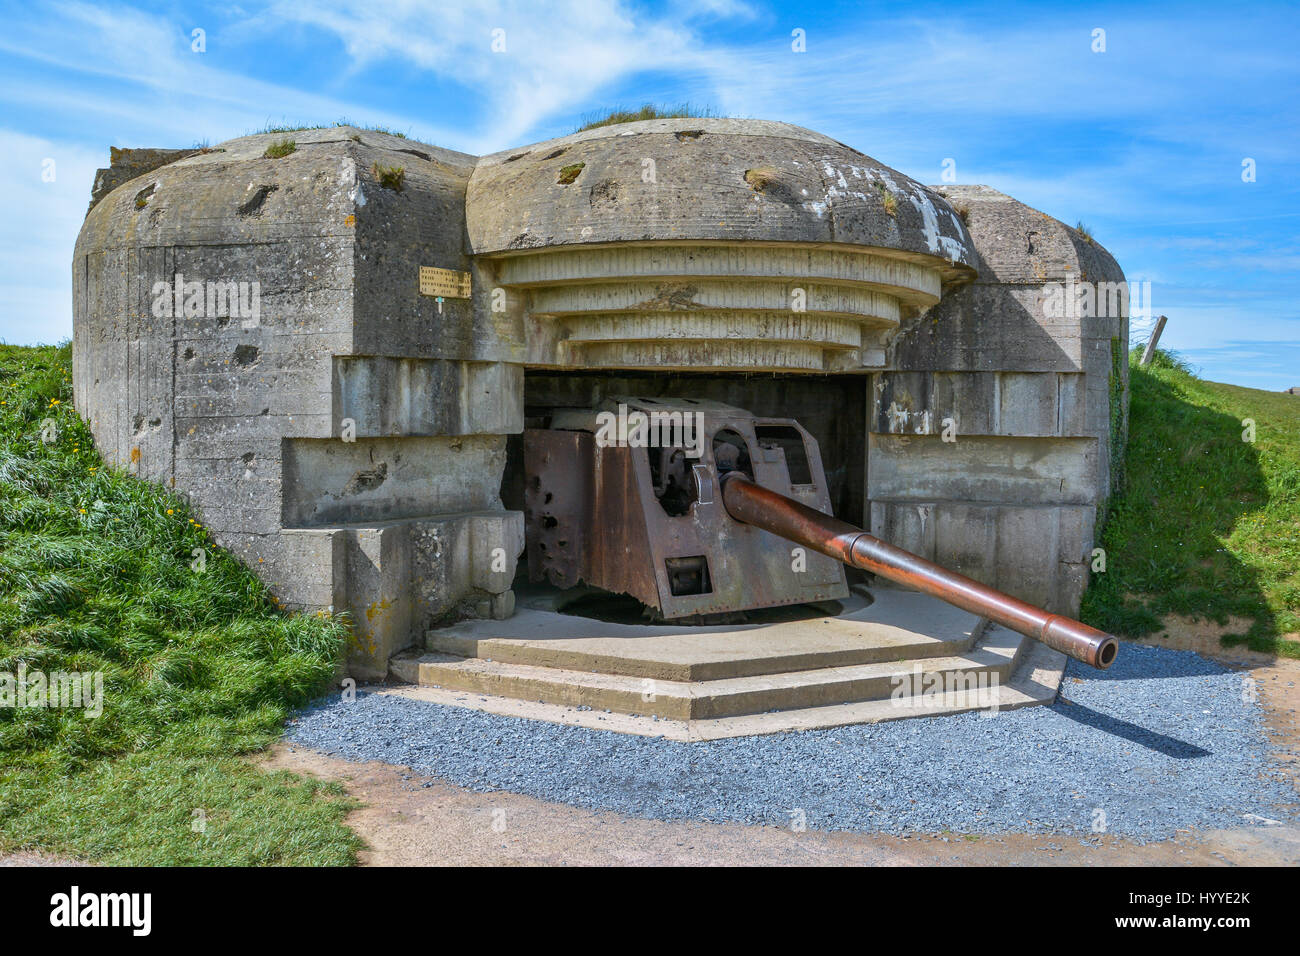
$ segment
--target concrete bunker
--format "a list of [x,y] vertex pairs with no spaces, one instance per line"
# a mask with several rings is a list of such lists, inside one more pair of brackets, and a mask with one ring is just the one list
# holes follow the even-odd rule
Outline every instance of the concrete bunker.
[[[926,187],[850,148],[807,129],[759,121],[692,119],[623,123],[480,158],[352,127],[296,132],[293,153],[268,159],[272,134],[244,137],[202,152],[120,151],[99,178],[74,257],[75,398],[107,459],[189,496],[216,538],[260,572],[290,608],[349,610],[355,626],[348,668],[365,680],[414,674],[406,660],[442,631],[444,650],[469,646],[447,636],[461,622],[517,622],[515,582],[526,577],[524,432],[618,396],[711,402],[798,424],[816,441],[828,509],[888,541],[1055,612],[1076,612],[1097,525],[1122,457],[1125,427],[1127,313],[1060,318],[1048,304],[1050,283],[1123,283],[1123,273],[1104,249],[1048,216],[985,187]],[[257,302],[235,316],[206,314],[207,289],[256,282]],[[180,282],[204,284],[192,307],[154,309]],[[701,588],[707,572],[688,562],[676,570],[679,589]],[[972,651],[983,630],[957,621]],[[401,190],[386,187],[379,176],[401,168]]]

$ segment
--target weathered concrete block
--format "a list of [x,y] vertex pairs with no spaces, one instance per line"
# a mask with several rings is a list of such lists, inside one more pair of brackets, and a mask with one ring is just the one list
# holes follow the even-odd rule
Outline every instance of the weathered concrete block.
[[282,533],[288,550],[277,560],[277,568],[294,571],[307,579],[292,588],[297,605],[316,608],[327,597],[340,608],[350,607],[353,625],[349,649],[349,672],[358,679],[375,680],[386,678],[388,659],[396,652],[418,642],[431,625],[465,617],[506,615],[514,607],[510,589],[523,543],[523,518],[517,511],[452,515],[332,529],[295,529]]
[[349,609],[353,627],[348,649],[349,672],[359,680],[381,680],[387,676],[387,661],[395,652],[419,642],[430,626],[467,617],[501,617],[513,612],[512,581],[523,543],[523,516],[518,512],[495,511],[393,521],[375,525],[332,528],[288,529],[255,543],[245,558],[272,577],[287,606],[306,611]]
[[1096,440],[1087,438],[1048,439],[969,436],[950,443],[938,435],[904,436],[872,434],[868,452],[868,482],[872,500],[924,500],[936,498],[988,502],[1014,502],[1024,504],[1096,504],[1096,491],[1094,481]]
[[872,533],[887,541],[1020,598],[1058,613],[1076,615],[1088,574],[1088,561],[1094,533],[1095,509],[1089,506],[1026,506],[958,501],[876,501],[872,501]]
[[501,617],[514,600],[509,595],[519,557],[524,547],[524,521],[520,511],[460,515],[414,522],[411,528],[416,571],[414,582],[418,602],[427,622],[440,622],[465,616]]
[[409,525],[400,523],[378,527],[346,529],[345,537],[347,552],[347,588],[353,617],[348,659],[350,673],[360,680],[383,680],[387,674],[387,662],[393,653],[410,645],[415,640],[412,620],[415,604],[409,584],[412,577]]
[[[336,612],[348,609],[349,554],[348,532],[335,528],[321,529],[287,529],[262,544],[275,553],[266,572],[274,575],[284,604],[300,610]],[[266,565],[266,557],[258,557],[251,562]]]
[[354,434],[361,437],[389,435],[423,435],[434,436],[520,433],[523,428],[523,368],[518,365],[490,362],[470,362],[435,359],[409,359],[380,356],[340,356],[335,359],[333,393],[335,434],[342,434],[345,421],[351,420]]
[[403,519],[500,507],[499,483],[505,460],[505,441],[503,436],[472,435],[453,438],[419,437],[356,440],[286,440],[283,449],[283,519],[285,527],[315,527]]
[[89,208],[93,208],[104,196],[124,183],[153,171],[167,164],[197,153],[198,149],[124,149],[110,146],[110,166],[96,170]]
[[875,374],[873,387],[872,431],[890,434],[942,434],[946,429],[952,437],[968,435],[998,435],[1020,437],[1062,437],[1094,435],[1085,423],[1086,407],[1081,374],[1046,372],[979,372],[889,371]]

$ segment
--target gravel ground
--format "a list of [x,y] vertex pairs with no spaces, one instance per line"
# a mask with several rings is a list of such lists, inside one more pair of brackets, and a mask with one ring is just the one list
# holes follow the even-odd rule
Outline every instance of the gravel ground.
[[1279,820],[1294,819],[1295,792],[1269,757],[1259,703],[1243,701],[1243,675],[1189,652],[1125,644],[1116,664],[1104,674],[1071,663],[1057,704],[986,716],[970,714],[689,744],[504,717],[393,696],[361,693],[352,703],[329,697],[291,722],[288,741],[352,761],[383,761],[482,792],[503,790],[581,807],[665,820],[686,819],[757,824],[893,833],[1100,832],[1141,839],[1166,839],[1181,827],[1217,828],[1243,825],[1245,813]]

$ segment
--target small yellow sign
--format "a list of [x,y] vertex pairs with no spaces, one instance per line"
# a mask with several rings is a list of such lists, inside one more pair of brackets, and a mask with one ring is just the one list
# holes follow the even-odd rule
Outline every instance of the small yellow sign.
[[471,273],[434,267],[422,266],[419,269],[419,290],[422,295],[445,298],[469,298],[471,294]]

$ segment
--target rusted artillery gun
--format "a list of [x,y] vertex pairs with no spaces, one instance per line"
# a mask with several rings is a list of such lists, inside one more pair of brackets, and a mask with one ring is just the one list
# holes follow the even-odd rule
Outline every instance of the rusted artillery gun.
[[823,553],[846,564],[883,577],[982,616],[1096,668],[1105,669],[1114,661],[1119,646],[1115,637],[1075,620],[1053,614],[880,540],[865,531],[754,483],[741,472],[732,470],[721,476],[722,500],[728,513],[735,519]]
[[[629,594],[670,620],[847,597],[845,564],[938,598],[1022,634],[1100,670],[1112,665],[1119,645],[1114,637],[1082,623],[1044,610],[883,541],[833,516],[817,443],[795,420],[763,418],[728,405],[696,399],[614,399],[603,409],[564,410],[552,416],[551,428],[524,431],[526,539],[531,577],[566,588],[582,582],[605,590]],[[815,553],[793,561],[789,543]]]

